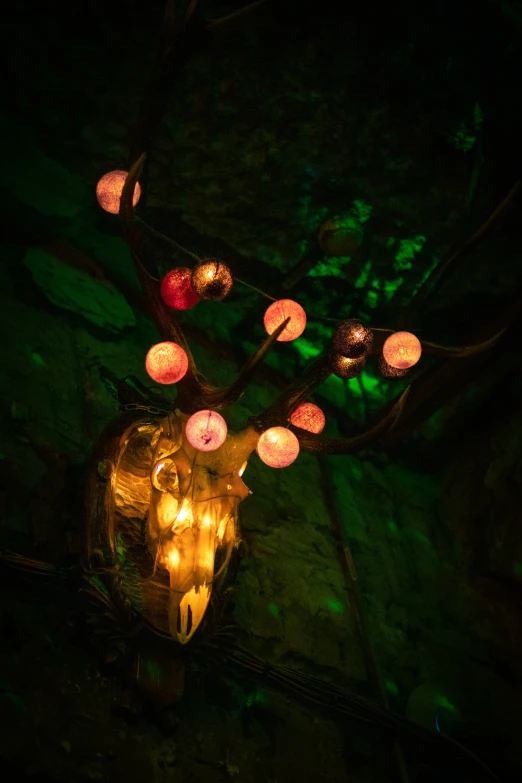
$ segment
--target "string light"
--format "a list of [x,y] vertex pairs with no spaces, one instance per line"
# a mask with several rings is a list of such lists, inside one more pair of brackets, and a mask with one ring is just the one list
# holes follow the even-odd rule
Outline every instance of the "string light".
[[354,359],[365,357],[371,350],[373,339],[373,334],[371,330],[356,319],[349,319],[340,324],[336,329],[333,336],[333,347],[335,352],[347,358]]
[[[114,170],[103,175],[98,182],[96,188],[96,196],[99,204],[105,211],[111,214],[119,214],[121,196],[128,172],[121,170]],[[138,203],[141,193],[140,183],[136,183],[132,202],[134,207]]]
[[397,379],[405,376],[409,368],[401,369],[393,367],[387,363],[383,356],[380,356],[378,362],[378,369],[382,377],[392,380],[393,379]]
[[277,300],[271,305],[267,309],[264,316],[264,325],[268,334],[271,335],[283,321],[290,317],[290,321],[279,336],[277,337],[277,341],[290,341],[295,339],[302,334],[306,326],[306,314],[301,305],[294,301],[289,299]]
[[181,310],[187,310],[195,306],[199,302],[199,297],[193,289],[191,280],[192,276],[192,271],[188,268],[179,267],[168,272],[164,277],[161,283],[160,290],[162,298],[166,305],[174,309]]
[[257,452],[261,460],[267,465],[274,468],[281,468],[286,467],[293,463],[297,457],[300,449],[298,440],[294,433],[283,427],[273,427],[263,432],[257,443]]
[[330,354],[330,369],[336,376],[342,379],[349,379],[358,376],[364,367],[365,363],[365,358],[353,359],[337,354]]
[[199,451],[208,452],[218,449],[224,442],[227,436],[227,426],[225,421],[221,415],[213,411],[207,410],[201,410],[191,416],[186,423],[185,435],[190,444]]
[[186,353],[182,347],[175,343],[171,342],[162,342],[152,346],[148,351],[145,362],[146,371],[153,380],[158,383],[167,385],[176,383],[184,377],[188,368],[188,358]]
[[415,365],[420,359],[422,352],[422,346],[419,340],[414,334],[404,331],[399,331],[389,336],[386,340],[383,347],[383,356],[388,365],[397,369],[407,369]]
[[233,284],[233,279],[230,270],[227,265],[216,259],[207,259],[201,261],[194,269],[192,273],[192,286],[197,295],[202,299],[212,301],[219,301],[225,298],[230,291]]
[[323,411],[316,405],[309,402],[305,402],[298,406],[291,415],[289,421],[295,426],[310,432],[317,434],[321,433],[325,426],[326,420]]

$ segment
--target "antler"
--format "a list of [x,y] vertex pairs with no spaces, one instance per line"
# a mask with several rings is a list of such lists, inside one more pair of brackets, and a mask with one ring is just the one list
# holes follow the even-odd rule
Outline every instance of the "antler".
[[124,238],[129,246],[145,297],[149,303],[152,315],[162,339],[175,342],[185,350],[188,358],[188,371],[177,385],[179,408],[186,413],[191,413],[202,408],[221,408],[231,405],[241,396],[253,377],[259,366],[289,322],[289,318],[285,319],[245,364],[234,381],[225,387],[216,387],[207,382],[198,369],[185,337],[173,313],[167,308],[161,296],[159,283],[153,275],[148,271],[141,258],[141,234],[135,219],[132,197],[135,185],[143,168],[146,156],[144,152],[131,168],[125,182],[120,201],[120,216]]
[[[466,346],[444,346],[427,341],[421,340],[423,353],[448,358],[466,358],[482,352],[492,347],[505,332],[507,328],[504,328],[483,342]],[[371,351],[372,355],[379,355],[382,351],[385,340],[396,331],[392,329],[372,327],[374,338]]]

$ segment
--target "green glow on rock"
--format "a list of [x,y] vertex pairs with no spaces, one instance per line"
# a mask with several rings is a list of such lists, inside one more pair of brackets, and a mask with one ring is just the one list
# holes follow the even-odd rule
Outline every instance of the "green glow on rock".
[[517,576],[522,576],[522,563],[515,561],[513,564],[513,573]]
[[395,256],[395,262],[393,266],[396,271],[410,269],[412,266],[412,261],[417,253],[422,250],[426,241],[426,237],[422,235],[417,235],[410,239],[404,239],[400,241],[398,250]]
[[465,153],[472,149],[476,141],[477,135],[482,126],[484,116],[479,103],[476,103],[473,108],[471,120],[463,120],[457,128],[449,137],[450,141],[456,149]]
[[318,262],[308,273],[308,277],[341,277],[343,273],[342,267],[351,260],[351,256],[345,257],[326,257],[321,261]]
[[372,260],[368,260],[364,266],[359,276],[354,284],[356,288],[362,288],[367,285],[372,266]]
[[370,217],[373,210],[373,207],[361,199],[356,199],[358,200],[354,200],[353,205],[351,211],[352,216],[356,218],[361,225],[368,221]]
[[36,352],[32,352],[31,354],[31,358],[34,365],[38,367],[45,367],[47,366],[45,361],[42,356],[38,353]]
[[420,542],[426,545],[431,546],[431,542],[427,536],[421,532],[419,531],[415,531],[414,533],[414,537]]
[[393,681],[389,680],[385,680],[385,684],[386,690],[394,696],[398,696],[399,690],[398,685]]
[[373,309],[377,306],[378,302],[378,293],[371,290],[367,292],[365,300],[365,304],[366,304]]
[[269,603],[267,606],[268,612],[274,616],[279,616],[280,612],[280,610],[278,606],[274,603]]
[[330,599],[326,602],[328,607],[332,612],[340,614],[344,612],[344,608],[343,604],[339,601],[334,599]]
[[399,530],[397,524],[392,520],[387,523],[388,530],[389,530],[392,535],[397,536],[399,535]]

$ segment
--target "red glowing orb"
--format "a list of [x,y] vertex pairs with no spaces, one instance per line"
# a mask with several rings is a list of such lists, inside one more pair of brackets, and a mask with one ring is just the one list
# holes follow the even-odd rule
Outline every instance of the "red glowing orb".
[[[123,188],[128,172],[121,170],[116,170],[107,173],[101,177],[96,186],[96,196],[99,204],[105,211],[114,214],[119,214],[120,208],[120,201]],[[140,183],[136,183],[133,196],[133,207],[138,203],[141,193]]]
[[289,317],[291,320],[277,339],[277,341],[290,341],[295,339],[302,334],[306,326],[306,314],[304,309],[295,301],[288,299],[282,299],[276,301],[271,305],[267,309],[264,316],[264,326],[270,336],[284,320]]
[[383,347],[383,357],[389,366],[399,369],[407,369],[415,365],[420,359],[422,352],[422,346],[420,341],[414,334],[404,331],[400,331],[391,335],[386,340]]
[[193,289],[191,281],[192,271],[188,268],[175,268],[166,274],[161,283],[160,291],[164,302],[168,306],[174,309],[181,310],[187,310],[196,305],[199,301],[199,297]]
[[227,435],[227,424],[221,415],[213,411],[207,410],[201,410],[192,415],[188,420],[186,424],[185,433],[187,439],[194,448],[200,451],[208,452],[216,450],[225,442]]
[[300,449],[299,442],[294,433],[283,427],[272,427],[264,432],[260,437],[257,444],[257,452],[261,460],[270,467],[277,468],[281,468],[286,467],[293,463],[297,457]]
[[322,432],[325,426],[325,416],[322,410],[317,405],[307,402],[298,406],[290,416],[290,422],[295,426],[313,433],[318,434]]
[[187,371],[188,367],[188,358],[186,353],[182,347],[175,343],[171,342],[162,342],[152,346],[149,350],[146,357],[145,366],[148,374],[155,382],[163,384],[171,384],[176,383],[183,378]]

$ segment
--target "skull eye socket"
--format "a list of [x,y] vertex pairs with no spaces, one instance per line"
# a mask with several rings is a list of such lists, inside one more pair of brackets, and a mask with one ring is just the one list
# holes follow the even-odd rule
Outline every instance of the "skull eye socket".
[[153,468],[151,476],[152,483],[155,488],[163,492],[174,492],[179,489],[179,480],[176,466],[173,460],[169,459],[159,460]]

